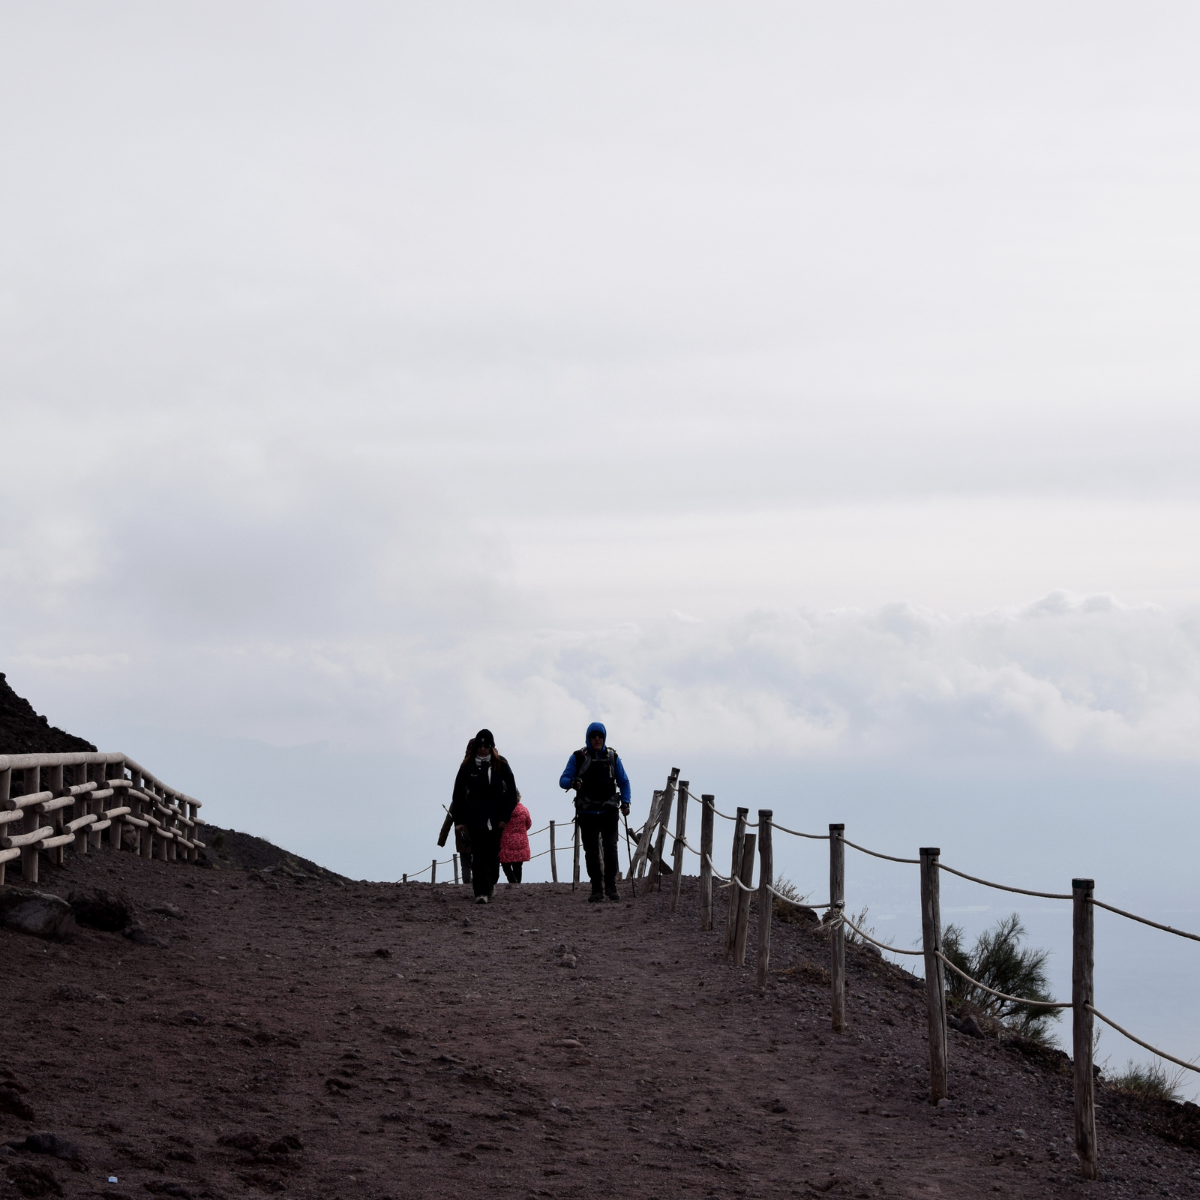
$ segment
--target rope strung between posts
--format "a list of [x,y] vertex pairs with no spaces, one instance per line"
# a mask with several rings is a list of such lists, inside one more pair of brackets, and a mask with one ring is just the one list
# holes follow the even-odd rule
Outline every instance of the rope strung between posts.
[[679,835],[671,831],[665,823],[659,821],[657,828],[665,831],[669,837],[671,837],[682,843],[684,847],[700,858],[700,852],[696,850],[687,842],[686,838]]
[[938,865],[940,869],[973,882],[999,890],[1042,898],[1065,900],[1073,900],[1072,895],[1028,890],[992,882],[966,874],[939,862]]
[[793,906],[814,909],[833,908],[840,907],[832,902],[820,904],[812,904],[805,900],[798,900],[785,896],[769,885],[767,890],[776,898]]
[[1125,911],[1097,900],[1093,898],[1092,903],[1096,906],[1127,918],[1176,935],[1196,941],[1200,941],[1200,936],[1165,925],[1161,924]]
[[[418,877],[431,870],[433,865],[431,861],[431,863],[417,872],[408,873],[407,878],[411,880]],[[439,860],[436,865],[446,865],[453,862],[453,856],[445,860]],[[397,879],[395,882],[399,883],[402,879]]]
[[851,929],[862,938],[883,950],[898,954],[914,956],[923,956],[923,950],[916,951],[900,949],[875,939],[848,919],[843,912],[839,912],[834,920],[839,921]]
[[[681,788],[679,790],[681,795],[685,795],[698,802],[703,803],[702,797],[698,796],[690,791],[690,788]],[[716,815],[730,821],[735,821],[739,818],[724,813],[717,809],[714,804],[713,810]],[[758,823],[746,821],[745,828],[758,828]]]
[[722,875],[717,871],[711,860],[711,856],[707,854],[703,856],[707,861],[709,869],[714,878],[721,880],[724,885],[728,886],[730,882],[730,878]]
[[1094,1015],[1135,1043],[1150,1051],[1157,1056],[1192,1071],[1200,1072],[1200,1067],[1193,1063],[1182,1060],[1164,1052],[1135,1036],[1089,1004],[1083,1006]]
[[772,821],[772,828],[791,835],[812,840],[829,840],[829,835],[818,835],[796,831],[792,830]]
[[1072,1002],[1054,1002],[1040,1001],[1008,995],[997,991],[973,979],[953,963],[943,954],[939,951],[934,951],[935,955],[947,966],[953,971],[974,986],[997,997],[1010,1002],[1027,1006],[1051,1009],[1063,1009],[1072,1007]]
[[842,839],[843,844],[849,846],[869,855],[886,860],[905,864],[920,865],[920,859],[901,858],[880,853],[861,846],[843,837]]

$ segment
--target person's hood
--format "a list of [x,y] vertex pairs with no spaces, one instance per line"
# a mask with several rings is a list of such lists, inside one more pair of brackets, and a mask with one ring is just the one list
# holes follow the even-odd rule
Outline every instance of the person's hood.
[[585,738],[585,747],[590,750],[590,740],[593,734],[597,732],[600,733],[606,746],[607,735],[605,726],[599,722],[593,722],[588,726]]

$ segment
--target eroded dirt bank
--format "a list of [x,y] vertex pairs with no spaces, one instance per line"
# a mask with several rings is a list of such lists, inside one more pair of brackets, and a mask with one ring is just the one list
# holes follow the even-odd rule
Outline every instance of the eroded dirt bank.
[[1085,1185],[1073,1179],[1070,1079],[1053,1064],[1011,1048],[951,1033],[954,1105],[938,1112],[926,1103],[922,995],[902,977],[860,950],[850,954],[847,1034],[828,1032],[824,941],[808,927],[775,925],[772,985],[758,994],[749,972],[721,962],[718,936],[697,931],[695,880],[686,883],[680,915],[667,915],[665,894],[594,907],[564,884],[501,888],[494,906],[476,907],[455,887],[393,886],[148,862],[107,850],[44,871],[40,889],[64,895],[81,885],[125,889],[139,908],[146,944],[86,928],[61,946],[0,929],[0,1142],[22,1144],[31,1133],[48,1132],[75,1145],[52,1153],[22,1148],[0,1156],[5,1194],[231,1197],[264,1192],[319,1197],[628,1196],[1052,1197],[1200,1194],[1200,1154],[1143,1131],[1136,1111],[1114,1098],[1102,1098],[1099,1134],[1105,1183]]

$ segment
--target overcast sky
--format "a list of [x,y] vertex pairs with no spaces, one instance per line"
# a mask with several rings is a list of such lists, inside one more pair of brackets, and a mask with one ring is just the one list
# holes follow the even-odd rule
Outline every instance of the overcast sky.
[[1200,77],[1193,62],[1200,20],[1193,5],[454,4],[6,4],[0,20],[0,386],[5,454],[0,489],[0,652],[14,685],[70,728],[119,736],[121,723],[289,745],[318,741],[406,753],[451,753],[485,721],[509,749],[568,751],[592,715],[611,719],[623,745],[666,756],[718,740],[727,752],[938,754],[948,746],[1193,761],[1200,750],[1200,408]]
[[[833,819],[893,854],[939,842],[959,867],[1044,889],[1092,873],[1108,897],[1194,929],[1200,898],[1193,862],[1200,821],[1200,105],[1200,12],[1194,4],[555,4],[7,3],[0,26],[0,670],[55,723],[118,750],[203,799],[209,820],[259,832],[349,874],[391,879],[426,862],[465,738],[486,723],[512,760],[537,822],[570,816],[555,777],[592,717],[605,719],[633,774],[637,813],[673,765],[698,787],[813,829]],[[1181,1054],[1196,1049],[1185,997],[1200,987],[1200,966],[1142,937],[1097,950],[1097,985],[1109,1009]],[[917,935],[915,883],[855,859],[848,891],[901,946]],[[1069,919],[1023,907],[1035,943],[1050,948],[1054,989],[1068,988]],[[1010,909],[1005,896],[949,889],[946,912],[973,934]],[[811,847],[782,838],[776,864],[807,893],[824,887]]]

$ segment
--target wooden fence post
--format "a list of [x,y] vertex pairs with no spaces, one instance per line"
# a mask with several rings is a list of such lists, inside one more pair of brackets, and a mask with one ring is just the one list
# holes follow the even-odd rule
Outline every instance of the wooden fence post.
[[[104,774],[101,765],[96,763],[91,763],[86,767],[84,782],[94,782],[98,787],[86,794],[85,812],[98,815],[104,808],[103,802],[94,800],[94,791],[103,788]],[[89,850],[99,850],[103,835],[98,831],[93,831],[94,823],[86,828]],[[142,840],[144,844],[150,840],[147,836]],[[152,831],[152,825],[147,832]]]
[[549,821],[549,833],[552,882],[558,883],[558,876],[556,858],[555,835],[555,820]]
[[[0,769],[0,811],[7,812],[6,806],[11,794],[11,768]],[[0,859],[0,885],[5,885],[6,865],[8,858],[18,856],[4,852]]]
[[[845,925],[840,921],[835,919],[831,933],[831,1030],[839,1033],[845,1031]],[[830,861],[830,900],[833,917],[844,916],[845,867],[844,844],[843,838],[844,824],[829,824]]]
[[[143,835],[141,827],[137,825],[130,825],[133,831],[134,841],[132,851],[136,856],[140,856]],[[131,815],[141,821],[142,806],[139,799],[130,795],[126,802],[131,810]],[[130,773],[131,788],[130,793],[134,791],[141,791],[143,782],[142,774],[138,770],[131,768]]]
[[687,803],[689,797],[688,784],[685,780],[679,787],[678,802],[676,812],[676,826],[673,850],[673,876],[669,910],[672,915],[677,911],[682,881],[684,850],[684,842],[686,830]]
[[653,870],[649,886],[661,891],[662,881],[662,863],[668,824],[670,820],[672,805],[675,798],[675,789],[669,789],[663,793],[654,848],[652,852]]
[[454,882],[455,886],[459,885],[459,863],[457,853],[453,853],[452,856]]
[[432,861],[431,872],[431,885],[436,884],[436,873],[437,861],[435,857]]
[[664,790],[654,790],[648,814],[639,837],[634,859],[638,879],[645,875],[652,855],[651,844],[661,809]]
[[573,886],[577,885],[580,880],[580,841],[581,839],[578,815],[574,821],[573,862]]
[[766,987],[770,954],[770,941],[774,898],[771,890],[773,886],[772,810],[759,810],[759,822],[758,849],[760,864],[760,882],[758,891],[757,952],[757,986],[761,989]]
[[[55,799],[61,798],[64,792],[64,766],[59,765],[48,767],[48,776],[45,786],[52,791]],[[58,837],[63,834],[65,806],[55,809],[46,816],[54,832],[52,836]],[[63,864],[64,846],[57,846],[47,851],[48,862],[58,865]]]
[[745,966],[745,953],[748,934],[748,927],[751,893],[747,889],[753,881],[754,860],[756,847],[756,834],[746,834],[744,838],[742,860],[739,876],[744,887],[736,888],[739,899],[734,949],[734,961],[737,966]]
[[[38,881],[38,850],[36,844],[22,846],[22,878],[27,883],[35,885]],[[40,769],[36,767],[26,767],[23,772],[24,786],[24,795],[32,795],[40,790]],[[38,827],[38,818],[27,808],[28,815],[23,823],[30,833]]]
[[1073,879],[1073,942],[1072,987],[1075,1139],[1080,1162],[1080,1176],[1086,1180],[1098,1180],[1094,1090],[1093,1049],[1093,1015],[1089,1008],[1094,1002],[1093,980],[1094,952],[1093,926],[1094,912],[1092,901],[1094,881],[1090,879]]
[[405,885],[407,882],[407,875],[406,873],[402,875],[402,881]]
[[938,955],[942,949],[942,930],[940,922],[940,848],[920,848],[922,932],[923,939],[930,1062],[930,1096],[932,1104],[948,1096],[948,1041],[944,966]]
[[[641,878],[646,869],[651,839],[656,831],[658,822],[669,819],[670,799],[676,789],[680,768],[672,768],[668,778],[666,789],[660,793],[656,791],[646,823],[639,838],[634,860],[634,866],[636,870],[636,878]],[[631,875],[635,875],[635,870],[631,870]]]
[[713,931],[713,889],[711,856],[713,847],[715,796],[706,793],[702,798],[701,853],[700,880],[701,906],[701,931]]
[[736,818],[734,830],[728,894],[727,917],[724,950],[724,956],[727,961],[732,957],[737,923],[737,915],[740,908],[740,890],[732,881],[740,873],[745,835],[746,818],[749,808],[739,807],[736,811]]

